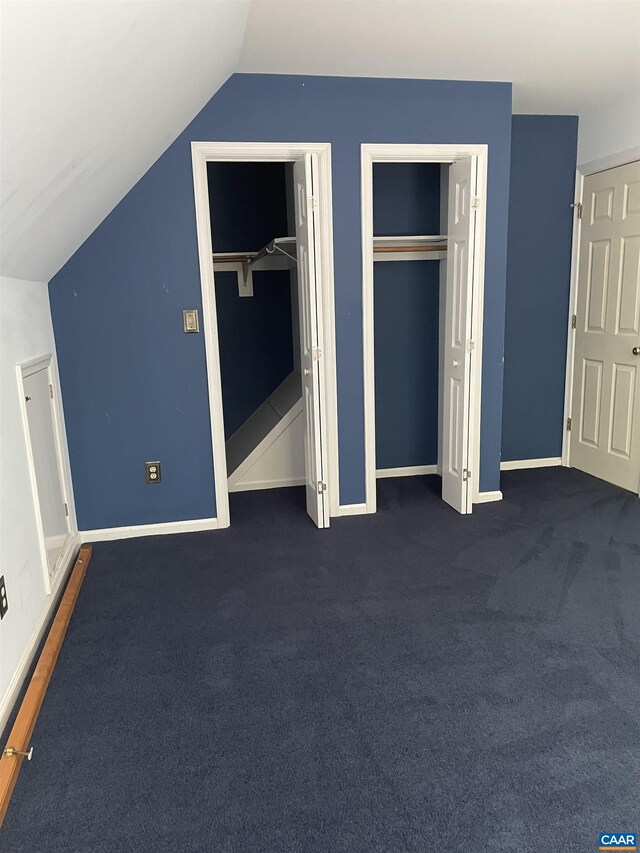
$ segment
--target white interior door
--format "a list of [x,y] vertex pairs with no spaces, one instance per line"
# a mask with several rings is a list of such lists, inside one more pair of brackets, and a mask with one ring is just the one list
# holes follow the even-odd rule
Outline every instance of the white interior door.
[[30,445],[36,482],[38,503],[44,540],[49,576],[53,576],[57,561],[64,547],[69,531],[68,518],[66,514],[65,497],[60,469],[53,416],[50,377],[49,369],[44,366],[34,372],[23,376],[23,383]]
[[321,304],[318,291],[319,271],[319,258],[315,247],[319,242],[317,238],[316,205],[314,189],[317,172],[317,154],[307,154],[304,159],[294,162],[295,213],[300,320],[300,339],[303,399],[304,405],[304,431],[306,498],[307,512],[318,527],[329,527],[329,513],[324,466],[327,456],[323,438],[321,410],[322,388],[321,353],[322,329]]
[[572,466],[626,489],[638,492],[640,481],[640,252],[640,161],[585,177],[584,184],[580,245],[571,423],[570,462]]
[[475,215],[472,200],[475,192],[476,168],[475,158],[470,157],[454,162],[449,169],[446,288],[444,339],[441,348],[443,361],[442,418],[442,498],[460,513],[469,513],[472,509],[469,466],[470,444],[469,435],[470,397],[472,346],[471,339],[471,309],[473,289],[473,247],[475,224]]

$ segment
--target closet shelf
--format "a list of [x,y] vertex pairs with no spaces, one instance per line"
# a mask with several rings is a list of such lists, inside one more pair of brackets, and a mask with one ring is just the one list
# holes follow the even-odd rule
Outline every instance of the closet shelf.
[[253,271],[291,269],[297,263],[296,252],[296,237],[277,237],[256,252],[248,252],[212,253],[214,271],[221,271],[236,272],[238,281],[238,291],[240,296],[253,296]]
[[408,236],[373,236],[373,249],[374,261],[421,260],[438,260],[446,258],[447,244],[447,235],[410,235]]

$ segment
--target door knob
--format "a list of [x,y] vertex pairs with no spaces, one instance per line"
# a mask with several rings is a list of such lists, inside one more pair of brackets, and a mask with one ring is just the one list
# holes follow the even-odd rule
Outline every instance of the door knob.
[[640,355],[640,346],[635,346],[632,351],[634,355]]

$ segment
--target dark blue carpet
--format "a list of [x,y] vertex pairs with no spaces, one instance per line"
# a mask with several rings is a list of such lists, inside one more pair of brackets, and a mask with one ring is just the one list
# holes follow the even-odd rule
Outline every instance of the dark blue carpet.
[[24,766],[0,840],[6,851],[124,851],[345,852],[462,851],[515,851],[596,851],[598,832],[640,830],[640,503],[636,497],[573,470],[549,469],[503,475],[504,503],[478,506],[471,517],[460,517],[438,499],[436,477],[380,481],[377,516],[336,519],[329,531],[317,531],[303,513],[301,490],[234,495],[230,530],[98,544],[33,739],[34,761]]

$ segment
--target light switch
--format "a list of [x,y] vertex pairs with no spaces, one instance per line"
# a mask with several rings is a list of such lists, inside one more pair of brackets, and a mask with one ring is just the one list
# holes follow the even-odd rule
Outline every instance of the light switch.
[[183,312],[183,317],[184,333],[198,333],[199,331],[198,309],[185,309]]

